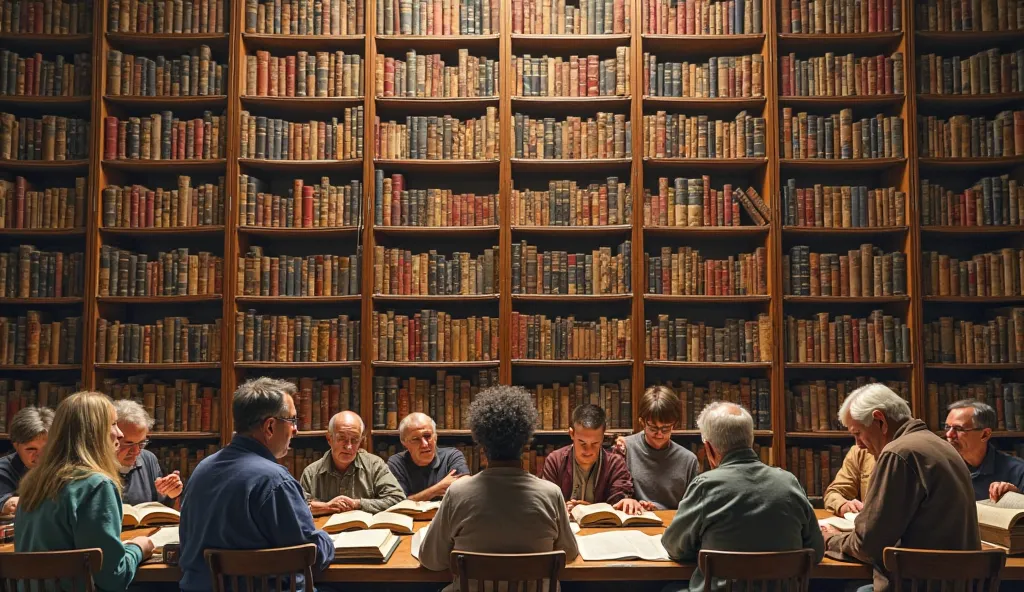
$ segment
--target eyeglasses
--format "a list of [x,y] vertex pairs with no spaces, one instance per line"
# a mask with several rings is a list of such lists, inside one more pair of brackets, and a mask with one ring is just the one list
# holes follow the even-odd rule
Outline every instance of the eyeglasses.
[[130,443],[132,444],[122,442],[121,447],[125,449],[131,449],[136,448],[140,450],[144,449],[149,445],[150,441],[149,439],[145,439],[141,441],[136,443]]
[[667,435],[671,433],[674,427],[673,425],[669,425],[657,426],[651,423],[645,421],[644,424],[645,428],[655,434]]
[[947,432],[952,431],[958,434],[975,431],[981,428],[965,428],[961,426],[955,426],[946,424],[944,427],[944,431]]
[[296,427],[299,419],[296,415],[292,417],[275,417],[275,419],[287,422],[291,424]]
[[352,438],[343,436],[339,434],[334,436],[333,440],[340,445],[350,447],[354,447],[358,448],[362,441],[362,437],[356,438]]

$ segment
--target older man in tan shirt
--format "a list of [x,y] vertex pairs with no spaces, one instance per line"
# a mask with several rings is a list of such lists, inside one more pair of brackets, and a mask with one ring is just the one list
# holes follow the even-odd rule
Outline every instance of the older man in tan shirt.
[[869,487],[872,473],[875,467],[875,457],[865,448],[855,445],[849,451],[845,457],[842,465],[836,476],[824,493],[824,508],[835,515],[842,516],[847,513],[859,513],[863,507],[863,499]]

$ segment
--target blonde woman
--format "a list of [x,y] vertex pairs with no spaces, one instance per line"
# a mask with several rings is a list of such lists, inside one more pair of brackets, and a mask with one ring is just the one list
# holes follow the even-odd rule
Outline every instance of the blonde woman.
[[30,552],[98,548],[103,552],[102,568],[94,578],[96,586],[101,591],[123,591],[129,586],[140,563],[153,554],[153,542],[147,537],[136,537],[123,544],[120,538],[122,519],[121,482],[116,451],[121,432],[116,425],[117,415],[111,402],[105,395],[94,392],[78,392],[58,404],[41,461],[24,478],[19,486],[20,499],[15,516],[15,551]]

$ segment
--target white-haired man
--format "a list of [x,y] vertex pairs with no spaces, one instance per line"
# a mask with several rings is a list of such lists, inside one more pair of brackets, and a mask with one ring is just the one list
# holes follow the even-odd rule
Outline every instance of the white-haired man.
[[117,413],[117,424],[123,435],[117,450],[117,455],[123,480],[122,503],[134,505],[149,502],[158,502],[171,506],[174,499],[179,497],[183,490],[183,483],[177,470],[166,476],[163,475],[157,457],[145,448],[149,443],[148,435],[155,422],[138,402],[126,399],[114,401],[114,406]]
[[884,548],[892,546],[946,550],[978,550],[980,543],[974,492],[966,465],[954,448],[942,438],[931,432],[923,421],[912,418],[908,403],[884,385],[875,383],[856,389],[844,401],[838,413],[839,419],[854,437],[857,445],[868,450],[876,459],[876,466],[853,532],[841,533],[830,527],[822,527],[829,555],[841,559],[851,557],[874,565],[874,592],[886,592],[890,584],[881,568]]
[[[816,563],[822,558],[824,550],[822,536],[812,507],[795,477],[787,471],[764,465],[753,450],[753,420],[748,411],[733,403],[714,402],[704,408],[697,420],[707,457],[713,469],[697,476],[690,483],[673,520],[664,533],[662,543],[671,558],[681,562],[695,563],[701,549],[744,552],[788,551],[809,548],[814,551]],[[689,581],[689,591],[696,592],[703,590],[705,577],[697,568]]]
[[438,448],[436,422],[425,413],[415,412],[404,417],[399,425],[400,441],[407,450],[390,456],[387,461],[387,465],[410,500],[417,501],[429,501],[443,497],[448,489],[458,478],[470,474],[464,455],[455,448]]

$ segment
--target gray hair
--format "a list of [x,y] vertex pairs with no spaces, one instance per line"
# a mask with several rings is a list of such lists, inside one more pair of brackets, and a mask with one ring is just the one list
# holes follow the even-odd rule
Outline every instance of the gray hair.
[[530,442],[538,422],[538,415],[531,395],[520,387],[500,385],[488,388],[477,394],[469,407],[469,421],[474,441],[480,445],[490,461],[520,460],[522,456],[524,447]]
[[436,435],[436,422],[427,414],[419,412],[413,412],[404,417],[401,421],[398,428],[400,439],[404,440],[405,432],[414,421],[421,420],[424,418],[430,422],[431,427]]
[[873,411],[880,410],[889,421],[899,422],[911,419],[911,409],[906,401],[884,384],[878,383],[872,383],[859,388],[850,393],[843,402],[838,413],[838,419],[845,427],[849,427],[846,417],[862,426],[871,425]]
[[[331,435],[335,434],[335,419],[346,411],[343,411],[336,414],[330,418],[328,427],[328,431]],[[361,417],[357,413],[349,411],[358,421],[360,429],[360,436],[365,435],[365,424]]]
[[735,450],[752,447],[754,439],[753,420],[749,412],[741,406],[733,403],[722,401],[716,401],[707,405],[701,412],[697,420],[697,424],[703,440],[710,443],[721,456]]
[[138,402],[128,399],[121,399],[113,402],[117,415],[117,421],[125,423],[149,430],[153,427],[155,421]]
[[996,412],[989,404],[972,399],[965,399],[951,403],[946,410],[951,411],[958,409],[970,408],[974,410],[972,422],[975,428],[980,429],[996,429],[998,422]]
[[30,407],[21,408],[13,417],[10,424],[10,438],[13,444],[22,444],[30,442],[49,430],[53,421],[54,411],[48,408]]
[[237,388],[233,396],[232,411],[235,431],[241,434],[251,432],[261,425],[267,418],[286,412],[285,395],[294,396],[296,389],[295,385],[287,381],[265,377],[261,377],[244,383]]

